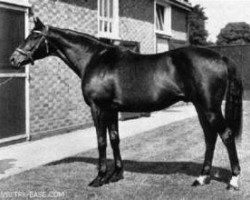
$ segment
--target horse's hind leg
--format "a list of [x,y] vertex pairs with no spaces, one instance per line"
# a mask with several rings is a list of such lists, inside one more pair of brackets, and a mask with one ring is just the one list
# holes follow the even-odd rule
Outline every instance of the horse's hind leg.
[[229,184],[228,185],[227,189],[231,189],[238,190],[239,188],[239,184],[238,186],[240,171],[241,171],[238,158],[235,141],[235,139],[233,135],[231,130],[229,128],[225,128],[227,129],[223,132],[221,132],[219,133],[222,140],[222,141],[226,147],[228,153],[231,166],[232,176],[232,177]]
[[229,184],[228,185],[227,189],[233,189],[238,190],[239,188],[238,181],[241,169],[240,168],[237,152],[236,148],[235,139],[234,135],[233,135],[232,131],[227,125],[226,121],[221,112],[218,112],[216,115],[214,122],[213,124],[212,122],[213,127],[219,134],[222,140],[222,141],[226,148],[228,153],[231,167],[232,175],[232,177]]
[[106,155],[107,139],[106,130],[107,132],[106,117],[106,112],[102,110],[97,106],[94,103],[91,107],[91,112],[94,123],[96,129],[98,146],[99,157],[98,170],[99,170],[98,173],[97,177],[88,185],[90,186],[97,187],[101,186],[106,183],[107,183],[107,170]]
[[113,151],[114,161],[115,166],[114,171],[113,171],[108,179],[109,182],[116,182],[121,179],[123,179],[123,165],[120,153],[119,145],[120,139],[119,140],[118,123],[118,113],[116,112],[110,112],[108,116],[108,120],[107,123],[109,134],[111,146]]
[[206,184],[210,183],[210,174],[212,166],[212,162],[214,153],[215,146],[217,138],[217,133],[212,127],[212,121],[217,120],[214,118],[217,118],[215,114],[213,112],[205,111],[197,107],[196,108],[198,114],[199,120],[204,132],[206,149],[205,152],[205,157],[202,169],[200,176],[196,179],[192,185],[193,186],[197,186]]
[[240,173],[240,169],[239,162],[236,149],[235,140],[233,136],[232,131],[227,127],[226,122],[223,116],[220,108],[216,109],[203,111],[201,109],[197,109],[199,118],[205,134],[206,148],[205,158],[203,168],[200,177],[194,182],[193,186],[202,185],[208,182],[207,179],[209,178],[211,169],[214,150],[217,136],[218,132],[221,137],[222,141],[226,147],[228,152],[233,176],[229,184],[228,189],[238,189],[238,177]]

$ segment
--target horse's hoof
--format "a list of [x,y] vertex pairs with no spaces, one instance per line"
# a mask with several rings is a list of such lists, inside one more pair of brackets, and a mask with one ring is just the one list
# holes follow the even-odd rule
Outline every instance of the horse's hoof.
[[99,187],[103,185],[103,183],[99,180],[94,179],[92,182],[90,182],[88,186],[93,187]]
[[192,185],[194,187],[201,186],[200,182],[197,180],[195,180]]
[[124,178],[123,174],[123,170],[115,170],[111,175],[108,180],[110,181],[108,182],[116,182]]
[[103,185],[108,183],[107,178],[103,177],[102,177],[97,176],[92,182],[90,182],[88,186],[93,187],[101,187]]
[[237,176],[232,176],[232,177],[229,184],[228,183],[227,189],[230,190],[238,191],[239,189],[239,183],[238,185],[239,179],[239,175]]
[[229,183],[226,189],[232,191],[239,191],[239,187],[238,186],[234,186],[230,184]]
[[209,184],[211,179],[210,180],[210,176],[204,175],[205,176],[200,176],[193,182],[192,186],[194,186],[195,187],[204,185]]

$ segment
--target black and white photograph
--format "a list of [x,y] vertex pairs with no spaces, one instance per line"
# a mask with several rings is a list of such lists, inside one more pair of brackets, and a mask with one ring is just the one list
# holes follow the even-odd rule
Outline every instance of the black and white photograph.
[[250,112],[250,0],[0,0],[0,200],[167,200],[246,200],[250,198]]

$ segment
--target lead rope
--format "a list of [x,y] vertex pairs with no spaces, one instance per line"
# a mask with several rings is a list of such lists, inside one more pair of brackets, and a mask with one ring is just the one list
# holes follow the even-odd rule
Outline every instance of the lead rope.
[[0,83],[0,87],[4,86],[6,84],[11,81],[14,77],[9,77],[7,80],[3,81]]
[[[0,87],[1,87],[5,85],[11,81],[15,78],[17,77],[13,76],[11,77],[10,77],[5,80],[1,82],[0,83]],[[0,77],[1,78],[6,78],[4,77]]]

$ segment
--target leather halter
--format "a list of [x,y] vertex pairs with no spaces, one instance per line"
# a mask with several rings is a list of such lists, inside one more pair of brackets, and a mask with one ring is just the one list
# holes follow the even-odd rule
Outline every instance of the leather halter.
[[39,31],[37,30],[33,30],[32,33],[36,33],[41,35],[41,37],[37,44],[31,49],[33,50],[26,51],[19,48],[16,48],[15,51],[16,51],[27,57],[30,61],[33,66],[34,62],[33,56],[35,52],[40,46],[43,43],[41,42],[45,42],[46,48],[46,52],[49,53],[49,48],[48,41],[46,37],[47,36],[46,34],[48,31],[49,27],[47,26],[45,27],[46,31],[46,32]]

